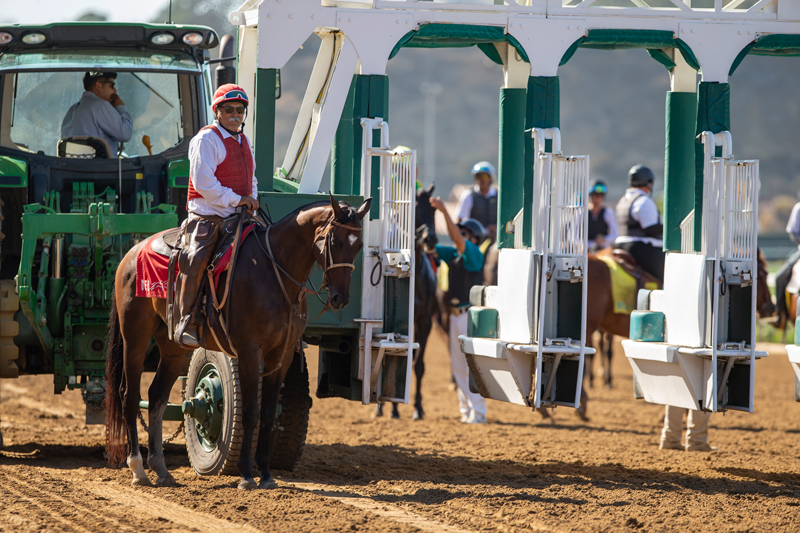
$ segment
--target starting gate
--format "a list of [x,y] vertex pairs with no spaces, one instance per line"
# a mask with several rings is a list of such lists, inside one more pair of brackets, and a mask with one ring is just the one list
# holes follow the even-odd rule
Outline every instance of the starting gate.
[[[380,217],[373,219],[365,219],[363,241],[365,245],[361,304],[362,318],[354,320],[360,324],[358,377],[362,382],[362,403],[389,401],[408,403],[414,349],[419,345],[413,342],[415,222],[416,151],[393,151],[389,149],[389,125],[381,118],[360,120],[363,130],[362,145],[361,187],[363,197],[380,196]],[[371,191],[372,158],[378,158],[380,162],[380,191]],[[386,297],[387,292],[392,295],[407,295],[407,311]],[[380,146],[373,147],[373,134],[376,130],[380,132]]]
[[[640,309],[631,315],[632,339],[623,341],[623,348],[633,367],[637,396],[651,402],[713,412],[731,409],[753,412],[755,360],[768,354],[755,349],[757,252],[758,160],[738,161],[733,159],[730,132],[703,133],[705,159],[703,204],[700,247],[696,247],[693,238],[694,212],[680,225],[684,239],[681,252],[667,253],[663,290],[640,294]],[[715,156],[717,146],[722,147],[722,157]]]
[[[585,354],[595,350],[586,347],[586,324],[587,208],[589,169],[589,156],[567,157],[560,153],[560,132],[556,127],[546,130],[534,128],[532,132],[536,157],[534,172],[532,236],[531,246],[524,246],[522,212],[513,221],[514,248],[501,249],[499,255],[498,286],[472,289],[467,335],[459,338],[462,349],[466,356],[476,388],[485,397],[533,407],[552,405],[579,406]],[[545,152],[545,138],[552,140],[552,152]]]

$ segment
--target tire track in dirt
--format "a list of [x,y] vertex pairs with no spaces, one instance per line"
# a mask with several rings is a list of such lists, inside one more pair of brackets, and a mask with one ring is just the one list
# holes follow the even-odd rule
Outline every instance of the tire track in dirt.
[[18,498],[26,501],[47,514],[56,522],[66,528],[61,531],[75,531],[87,533],[91,533],[102,530],[97,527],[90,529],[67,518],[62,514],[65,509],[76,509],[94,516],[101,521],[94,526],[107,526],[111,520],[119,528],[125,525],[107,515],[101,515],[82,505],[73,499],[66,499],[49,490],[44,490],[34,486],[30,483],[15,476],[5,473],[3,477],[5,481],[0,487],[0,494],[4,492],[14,495]]
[[212,515],[196,511],[190,508],[164,500],[149,493],[132,489],[123,489],[103,483],[85,483],[81,486],[102,497],[133,510],[143,518],[150,518],[158,520],[166,520],[176,525],[205,532],[224,532],[237,531],[255,533],[262,531],[247,524],[233,522],[215,517]]
[[[290,487],[311,492],[324,498],[335,500],[347,505],[366,511],[395,522],[415,527],[425,532],[436,533],[475,533],[472,531],[448,525],[399,508],[387,503],[377,501],[365,495],[343,492],[340,487],[304,481],[283,482]],[[547,531],[542,528],[537,531]]]

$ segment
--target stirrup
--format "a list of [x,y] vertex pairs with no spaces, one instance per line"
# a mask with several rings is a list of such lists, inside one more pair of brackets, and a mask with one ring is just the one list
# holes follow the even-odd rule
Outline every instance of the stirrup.
[[181,334],[177,341],[178,344],[184,347],[191,348],[198,348],[201,346],[199,333],[198,328],[194,327],[187,327]]

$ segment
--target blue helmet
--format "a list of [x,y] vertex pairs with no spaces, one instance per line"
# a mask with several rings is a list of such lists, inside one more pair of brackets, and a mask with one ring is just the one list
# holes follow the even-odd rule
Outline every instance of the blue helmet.
[[593,180],[589,186],[589,194],[599,194],[606,195],[608,190],[606,183],[600,180]]

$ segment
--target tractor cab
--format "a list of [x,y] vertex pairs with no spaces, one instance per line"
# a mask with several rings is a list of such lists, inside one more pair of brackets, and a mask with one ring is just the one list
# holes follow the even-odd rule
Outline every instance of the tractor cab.
[[[54,391],[80,387],[91,400],[86,384],[103,382],[105,333],[116,268],[125,252],[145,235],[176,226],[184,216],[189,173],[188,144],[197,131],[209,123],[212,88],[209,50],[221,44],[215,31],[201,26],[91,23],[80,22],[30,26],[0,26],[0,197],[2,208],[2,245],[0,249],[0,297],[10,325],[0,333],[0,377],[15,377],[20,373],[54,373]],[[85,94],[84,77],[89,73],[114,73],[117,77],[109,79],[133,120],[130,138],[121,143],[74,129],[65,136],[61,125]],[[95,394],[99,406],[103,390]]]

